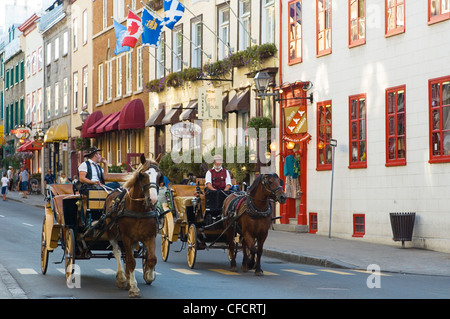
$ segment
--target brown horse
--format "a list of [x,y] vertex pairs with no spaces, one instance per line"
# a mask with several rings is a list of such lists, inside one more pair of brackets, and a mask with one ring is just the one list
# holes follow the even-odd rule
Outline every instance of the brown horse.
[[[143,269],[144,279],[148,285],[155,279],[155,267],[157,260],[155,253],[155,244],[157,229],[156,215],[154,209],[157,199],[157,186],[162,175],[158,167],[158,163],[151,160],[147,160],[144,155],[141,155],[141,164],[124,184],[124,191],[116,191],[112,193],[107,197],[105,205],[105,211],[108,217],[106,221],[107,235],[113,249],[113,253],[117,263],[116,283],[119,288],[129,289],[129,297],[140,297],[140,291],[138,288],[134,273],[136,262],[134,255],[134,250],[140,242],[145,247],[143,257]],[[125,253],[125,273],[121,264],[121,251],[119,245],[121,240]]]
[[[286,201],[286,196],[282,188],[283,182],[276,173],[270,174],[262,174],[257,177],[246,193],[235,193],[228,196],[223,203],[223,214],[225,218],[225,226],[229,227],[227,231],[227,238],[229,247],[231,264],[231,270],[236,272],[236,245],[234,241],[236,232],[240,234],[242,241],[243,260],[241,270],[246,271],[255,267],[255,275],[263,275],[260,263],[264,245],[272,220],[272,200],[277,201],[283,205]],[[247,249],[250,253],[250,257],[248,256]]]

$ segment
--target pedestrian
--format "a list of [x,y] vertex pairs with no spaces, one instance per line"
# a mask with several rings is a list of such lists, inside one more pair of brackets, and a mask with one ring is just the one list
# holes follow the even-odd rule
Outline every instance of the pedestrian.
[[58,180],[58,184],[67,184],[68,182],[68,180],[65,173],[63,172],[62,171],[61,175]]
[[10,192],[11,191],[13,190],[14,174],[14,168],[11,166],[9,166],[9,168],[7,172],[7,177],[9,181],[9,184],[8,188]]
[[23,194],[22,198],[27,198],[28,188],[29,173],[25,167],[22,167],[22,171],[20,173],[20,179],[19,177],[21,187],[22,187]]
[[3,198],[3,201],[6,201],[6,194],[8,187],[10,183],[8,178],[7,176],[7,172],[4,172],[1,181],[2,186],[1,190]]
[[47,173],[44,177],[44,187],[46,194],[49,194],[50,189],[50,185],[56,183],[56,178],[54,174],[53,175],[51,169],[48,169]]

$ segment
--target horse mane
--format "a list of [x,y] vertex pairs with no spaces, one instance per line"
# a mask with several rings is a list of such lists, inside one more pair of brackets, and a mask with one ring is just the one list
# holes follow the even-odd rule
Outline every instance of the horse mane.
[[151,165],[156,165],[156,166],[160,165],[156,161],[147,159],[145,163],[141,164],[140,165],[133,173],[133,174],[128,177],[123,186],[125,188],[129,188],[135,185],[137,182],[139,178],[139,174],[146,171],[150,168]]
[[248,189],[248,193],[251,194],[251,192],[253,192],[261,182],[262,178],[263,175],[268,175],[270,177],[274,176],[278,178],[280,177],[275,173],[267,173],[269,174],[259,174],[251,185]]

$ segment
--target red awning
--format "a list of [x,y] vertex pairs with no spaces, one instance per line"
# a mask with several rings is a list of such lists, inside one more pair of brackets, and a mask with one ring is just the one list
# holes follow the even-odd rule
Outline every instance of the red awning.
[[109,115],[106,115],[101,118],[93,124],[87,129],[87,133],[90,134],[94,134],[99,133],[97,130],[98,128],[110,118],[111,114],[107,114]]
[[90,138],[98,136],[96,135],[98,134],[88,133],[88,129],[103,117],[103,115],[101,111],[95,111],[87,117],[88,118],[84,121],[81,134],[81,137],[86,138]]
[[136,99],[129,102],[125,105],[120,113],[119,123],[118,126],[119,130],[130,129],[136,129],[145,128],[145,112],[144,105],[141,99]]
[[37,141],[33,140],[34,141],[29,140],[23,144],[19,147],[17,149],[18,152],[25,152],[29,151],[38,150],[42,149],[42,146],[43,144]]
[[120,112],[114,112],[116,113],[109,114],[107,119],[99,126],[97,127],[96,132],[100,134],[104,133],[108,131],[107,128],[111,122],[115,120],[115,118],[119,116]]
[[106,132],[113,131],[115,131],[119,129],[119,125],[120,115],[121,112],[116,112],[114,116],[109,122],[106,126],[105,129]]

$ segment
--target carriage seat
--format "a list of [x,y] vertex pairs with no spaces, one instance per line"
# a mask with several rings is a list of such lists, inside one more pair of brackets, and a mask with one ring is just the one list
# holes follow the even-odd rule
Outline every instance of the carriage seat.
[[[68,195],[65,194],[61,195],[57,195],[52,198],[53,206],[52,208],[55,215],[59,224],[64,224],[65,222],[64,216],[66,216],[64,213],[64,200],[69,199],[74,201],[75,202],[79,200],[81,196],[77,195]],[[76,210],[75,212],[74,211],[76,217]],[[66,214],[68,213],[67,211]]]
[[[176,185],[171,185],[176,211],[180,213],[180,214],[184,214],[187,206],[192,206],[192,200],[196,195],[196,186],[192,185],[178,185],[174,184]],[[200,194],[200,197],[202,206],[203,208],[205,203],[204,194]],[[204,192],[204,188],[200,187],[202,192]]]
[[74,194],[73,187],[73,185],[71,184],[51,184],[50,187],[50,189],[53,195],[57,195],[70,194]]

